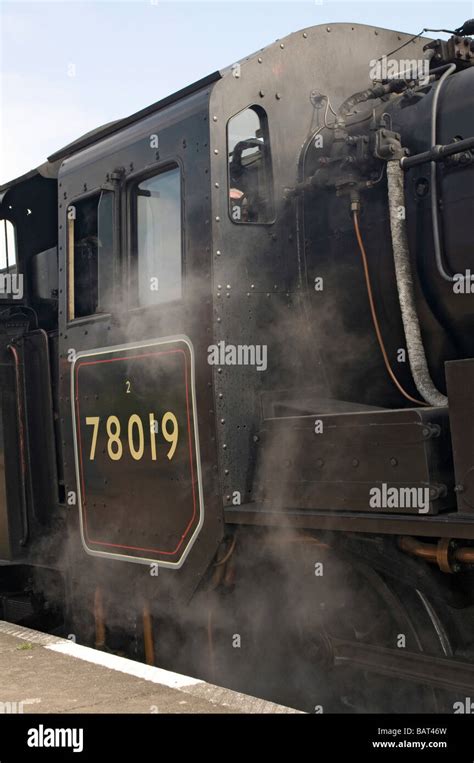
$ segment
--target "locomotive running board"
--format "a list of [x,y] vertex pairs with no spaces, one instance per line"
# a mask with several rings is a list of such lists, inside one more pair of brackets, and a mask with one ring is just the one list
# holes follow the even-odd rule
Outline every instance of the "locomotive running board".
[[474,664],[454,659],[450,659],[402,650],[398,651],[388,648],[339,639],[326,636],[325,640],[330,651],[332,660],[334,666],[355,666],[381,674],[428,685],[449,691],[474,692]]

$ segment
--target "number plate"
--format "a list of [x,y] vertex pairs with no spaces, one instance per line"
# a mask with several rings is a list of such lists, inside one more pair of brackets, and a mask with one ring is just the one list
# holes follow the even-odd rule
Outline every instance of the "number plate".
[[72,366],[72,399],[77,483],[83,544],[87,552],[96,555],[117,557],[138,562],[151,562],[173,567],[181,566],[200,530],[204,518],[195,399],[193,344],[185,336],[162,339],[77,353]]

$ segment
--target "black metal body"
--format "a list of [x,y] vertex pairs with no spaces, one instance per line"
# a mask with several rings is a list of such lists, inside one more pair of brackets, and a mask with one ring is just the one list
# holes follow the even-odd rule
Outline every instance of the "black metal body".
[[[31,564],[52,562],[75,577],[92,553],[91,569],[100,577],[112,562],[122,561],[138,587],[144,579],[143,562],[161,564],[158,586],[190,595],[210,567],[224,533],[224,525],[294,523],[297,527],[474,539],[473,511],[457,513],[447,408],[413,410],[389,381],[375,340],[348,198],[327,189],[293,195],[287,191],[310,182],[322,156],[330,157],[334,137],[325,122],[320,96],[328,96],[335,111],[348,96],[367,87],[371,62],[409,41],[409,35],[371,27],[339,24],[300,31],[235,65],[127,119],[104,127],[52,155],[48,164],[2,188],[2,215],[17,225],[19,269],[26,277],[20,325],[0,319],[4,476],[0,486],[1,558]],[[406,170],[406,210],[418,308],[430,371],[438,388],[445,390],[444,361],[474,356],[471,296],[458,298],[437,276],[432,256],[429,198],[423,191],[428,167],[418,164]],[[174,165],[181,171],[182,298],[150,307],[137,307],[135,298],[133,189],[137,182]],[[118,415],[124,427],[132,415],[173,409],[192,446],[173,472],[128,460],[116,468],[104,458],[88,463],[85,418]],[[83,200],[106,191],[113,193],[113,233],[107,276],[112,296],[105,311],[78,317],[70,316],[69,210]],[[227,124],[249,106],[266,112],[274,213],[267,222],[237,224],[229,212]],[[392,362],[405,344],[393,264],[384,173],[363,195],[361,221],[384,338]],[[474,161],[467,143],[464,161],[447,157],[440,170],[445,250],[452,272],[465,271],[471,257]],[[375,105],[412,154],[430,151],[430,87],[420,94],[386,98]],[[474,135],[474,69],[467,68],[448,79],[439,102],[439,144]],[[370,509],[367,496],[370,485],[392,484],[431,490],[428,513]],[[210,344],[266,346],[268,363],[263,373],[253,365],[209,364]],[[183,341],[184,371],[153,362],[132,366],[141,347],[159,348],[168,341],[176,349]],[[351,135],[368,134],[374,103],[356,106],[348,126]],[[192,543],[166,556],[188,532],[186,516],[191,500],[198,506],[192,520]],[[104,353],[116,363],[112,370],[77,371],[87,358],[97,364]],[[398,364],[397,376],[412,396],[416,391],[407,362]],[[81,528],[87,508],[94,512],[98,543]],[[422,58],[425,38],[408,43],[409,57]],[[126,382],[142,383],[136,397],[127,398]],[[13,342],[19,353],[19,377],[9,345]],[[461,412],[454,426],[473,429]],[[325,138],[322,153],[313,140],[319,133]],[[315,420],[323,422],[324,436],[315,435]],[[34,309],[39,326],[24,320]],[[102,434],[98,436],[100,454],[108,447]],[[313,287],[319,277],[325,282],[321,292]],[[406,48],[393,56],[407,58]]]

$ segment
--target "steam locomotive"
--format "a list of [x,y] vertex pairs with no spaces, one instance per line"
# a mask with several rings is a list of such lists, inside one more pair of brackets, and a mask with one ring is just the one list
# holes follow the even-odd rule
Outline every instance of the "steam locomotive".
[[2,618],[60,633],[77,640],[315,712],[455,711],[474,690],[474,399],[474,334],[472,269],[474,192],[474,21],[467,21],[445,40],[350,23],[304,29],[130,116],[99,128],[54,153],[42,166],[0,187],[1,248],[0,371],[1,378],[0,577]]

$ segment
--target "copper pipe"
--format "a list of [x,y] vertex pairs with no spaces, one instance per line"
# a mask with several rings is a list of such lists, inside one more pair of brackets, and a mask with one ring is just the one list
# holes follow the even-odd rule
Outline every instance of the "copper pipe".
[[146,604],[143,608],[143,628],[144,636],[145,656],[146,664],[151,665],[155,665],[152,619],[149,606],[150,605]]
[[353,213],[353,220],[356,237],[362,260],[367,292],[372,319],[377,339],[386,369],[392,381],[402,395],[408,400],[418,405],[428,405],[428,403],[419,400],[411,396],[402,386],[395,375],[391,367],[385,346],[376,311],[369,271],[367,256],[360,230],[358,214],[355,210]]
[[212,606],[209,606],[208,610],[207,629],[208,647],[209,665],[211,677],[214,681],[215,673],[214,645],[213,632],[213,611]]
[[234,551],[236,544],[236,537],[234,536],[231,542],[229,549],[222,559],[219,560],[215,562],[213,566],[216,567],[220,566],[225,564],[231,556]]
[[219,587],[224,580],[225,579],[228,563],[236,547],[236,536],[234,536],[227,551],[222,558],[217,560],[213,565],[213,571],[208,590],[212,591]]
[[101,650],[105,649],[105,625],[102,592],[101,588],[97,587],[95,591],[94,600],[95,635],[95,648]]
[[412,555],[438,565],[443,572],[451,572],[456,571],[456,563],[474,564],[474,547],[456,547],[452,542],[447,539],[440,539],[437,544],[433,544],[420,541],[412,537],[404,536],[399,538],[398,543],[400,549]]
[[458,562],[468,564],[474,564],[474,547],[461,547],[456,549],[454,553],[454,557]]
[[432,563],[437,563],[437,545],[422,542],[412,537],[405,536],[400,538],[398,543],[401,550]]

